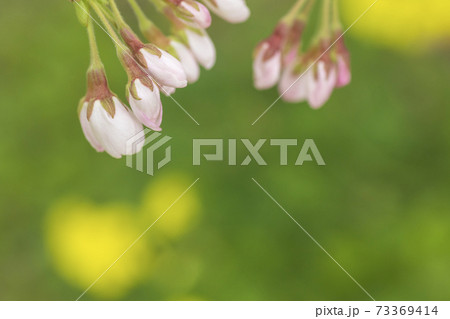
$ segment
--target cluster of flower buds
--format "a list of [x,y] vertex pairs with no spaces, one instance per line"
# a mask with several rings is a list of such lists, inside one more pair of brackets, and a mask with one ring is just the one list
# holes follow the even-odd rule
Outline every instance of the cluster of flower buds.
[[[147,42],[142,41],[124,20],[114,0],[71,0],[74,4],[80,22],[87,28],[91,52],[91,62],[87,75],[87,95],[81,100],[78,110],[79,117],[84,134],[92,146],[99,152],[105,151],[113,157],[117,158],[139,152],[144,144],[144,126],[156,131],[161,131],[161,127],[163,111],[160,92],[170,96],[178,88],[183,88],[199,79],[201,65],[208,70],[214,66],[216,59],[215,47],[205,30],[211,25],[210,9],[218,15],[231,23],[244,22],[251,15],[244,0],[203,0],[203,4],[194,0],[149,0],[159,12],[171,22],[171,34],[167,36],[147,17],[136,0],[123,0],[129,3],[138,19],[140,30]],[[128,76],[126,94],[130,108],[123,103],[109,88],[104,67],[100,58],[94,32],[93,13],[97,16],[115,44],[118,57]],[[130,140],[143,142],[139,143],[129,143]]]
[[[342,26],[339,17],[337,0],[298,0],[287,15],[281,19],[271,36],[258,44],[255,50],[253,68],[255,88],[262,90],[270,88],[278,84],[278,89],[282,99],[288,102],[300,102],[307,101],[312,108],[319,108],[324,105],[331,95],[334,89],[348,85],[351,81],[350,60],[350,55],[344,43]],[[321,3],[321,14],[320,23],[309,45],[305,49],[304,31],[306,27],[311,27],[309,22],[313,8],[316,2]]]

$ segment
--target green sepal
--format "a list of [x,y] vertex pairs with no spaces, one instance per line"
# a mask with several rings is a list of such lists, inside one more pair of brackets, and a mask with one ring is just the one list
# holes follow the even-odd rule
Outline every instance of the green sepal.
[[80,101],[78,105],[77,111],[78,115],[79,117],[83,106],[86,101],[86,99],[85,101],[86,97],[83,97]]
[[131,96],[136,100],[141,100],[141,99],[138,95],[135,83],[135,81],[132,82],[132,83],[128,85],[128,88],[126,93],[127,95],[127,99],[129,99],[129,95],[131,92]]

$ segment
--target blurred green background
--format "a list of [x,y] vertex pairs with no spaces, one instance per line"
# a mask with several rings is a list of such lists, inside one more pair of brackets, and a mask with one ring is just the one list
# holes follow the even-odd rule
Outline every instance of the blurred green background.
[[[258,93],[251,85],[252,48],[267,35],[294,1],[249,0],[252,18],[243,25],[230,25],[216,17],[209,32],[217,47],[218,59],[213,71],[203,71],[199,82],[173,95],[198,121],[199,127],[169,99],[164,97],[163,133],[172,137],[173,161],[152,177],[126,167],[125,162],[94,151],[82,135],[76,112],[78,101],[85,93],[85,73],[89,58],[86,34],[76,19],[70,1],[2,1],[0,15],[0,130],[0,300],[74,300],[197,178],[201,179],[87,293],[81,300],[368,300],[368,296],[257,187],[252,177],[268,190],[376,300],[445,300],[450,298],[450,128],[449,89],[450,53],[448,24],[440,23],[437,28],[425,27],[438,21],[448,21],[449,11],[442,8],[423,14],[420,21],[415,15],[424,1],[408,1],[408,9],[391,7],[382,0],[348,33],[347,42],[352,54],[353,81],[349,87],[336,91],[323,109],[314,112],[305,104],[292,105],[280,101],[254,126],[250,125],[277,97],[276,89]],[[198,167],[192,167],[192,138],[248,138],[254,142],[260,138],[314,139],[327,165],[279,166],[279,152],[268,146],[261,151],[269,166],[228,167],[225,163],[205,163]],[[125,74],[121,69],[109,38],[96,29],[112,89],[124,99]],[[342,0],[346,26],[351,24],[368,5],[354,0]],[[125,18],[134,21],[131,12],[123,6]],[[290,164],[296,158],[299,148],[290,154]],[[423,23],[424,28],[409,28],[414,23]],[[247,155],[239,153],[240,162]]]

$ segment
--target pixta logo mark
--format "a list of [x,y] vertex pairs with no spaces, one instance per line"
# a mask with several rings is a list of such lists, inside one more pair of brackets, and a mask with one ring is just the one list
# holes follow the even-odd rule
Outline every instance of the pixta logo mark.
[[166,165],[171,161],[171,145],[167,145],[164,151],[164,157],[158,161],[154,153],[163,146],[167,144],[172,138],[168,136],[164,136],[160,133],[151,131],[150,129],[145,129],[143,134],[141,133],[128,140],[127,145],[127,149],[136,150],[139,144],[145,141],[144,143],[143,150],[135,156],[126,156],[126,165],[131,168],[134,168],[139,171],[147,174],[153,176],[155,171],[160,169]]

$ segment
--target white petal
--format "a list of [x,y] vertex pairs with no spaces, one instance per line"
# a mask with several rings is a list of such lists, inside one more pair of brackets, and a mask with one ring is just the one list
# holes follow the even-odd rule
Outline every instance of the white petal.
[[192,52],[198,63],[207,69],[211,69],[214,65],[216,61],[216,52],[215,47],[212,41],[208,35],[204,30],[199,30],[200,34],[197,33],[188,29],[187,28],[185,32],[188,39],[189,45]]
[[257,89],[262,90],[270,88],[274,86],[278,81],[280,77],[281,67],[281,52],[277,52],[268,60],[264,61],[264,56],[269,48],[269,44],[264,42],[261,48],[260,48],[256,57],[253,64],[254,84]]
[[83,132],[86,138],[94,149],[95,149],[99,152],[103,152],[105,150],[104,149],[100,142],[96,139],[94,135],[88,119],[87,118],[87,112],[88,104],[86,101],[83,105],[81,110],[79,116],[80,121]]
[[[214,0],[212,4],[210,0],[206,0],[205,3],[213,12],[225,20],[231,23],[240,23],[246,21],[250,15],[250,11],[246,4],[244,0]],[[217,5],[215,7],[214,3]]]
[[311,70],[298,74],[293,72],[294,63],[285,69],[281,77],[278,89],[279,89],[279,93],[283,100],[290,102],[296,103],[305,101],[308,97],[308,85],[310,78],[312,74]]
[[313,75],[310,79],[308,83],[308,101],[312,108],[319,108],[325,104],[330,97],[336,84],[336,71],[333,67],[329,72],[327,72],[325,64],[323,61],[319,61],[317,65],[317,74],[316,79]]
[[115,108],[115,113],[114,118],[105,110],[99,101],[95,101],[90,121],[92,131],[96,138],[101,142],[105,149],[112,157],[119,158],[123,155],[130,155],[138,152],[143,148],[144,141],[135,144],[131,152],[128,144],[138,136],[143,133],[143,127],[135,117],[116,97],[113,97]]
[[200,75],[200,69],[198,64],[196,61],[194,56],[190,50],[186,46],[181,43],[176,41],[172,41],[170,45],[174,48],[178,55],[181,63],[186,74],[189,83],[193,83],[197,81]]
[[187,79],[182,66],[180,62],[174,57],[165,51],[161,50],[161,56],[159,57],[149,52],[144,48],[140,51],[145,59],[147,64],[147,68],[150,74],[156,82],[160,85],[165,85],[174,87],[178,88],[182,88],[187,86]]
[[145,85],[138,79],[135,83],[136,90],[140,100],[136,100],[130,92],[129,97],[129,102],[134,114],[141,123],[155,131],[159,131],[161,130],[160,126],[162,121],[162,102],[161,104],[159,89],[155,83],[153,87],[153,91]]

